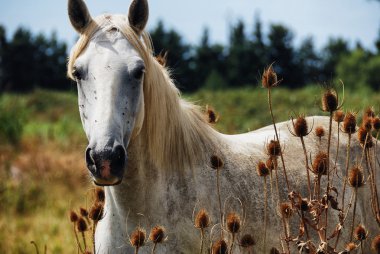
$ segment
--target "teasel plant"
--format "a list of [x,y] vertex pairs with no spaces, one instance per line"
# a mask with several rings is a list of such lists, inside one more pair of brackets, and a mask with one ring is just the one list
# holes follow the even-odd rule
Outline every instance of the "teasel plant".
[[359,224],[354,230],[353,235],[355,240],[360,242],[360,245],[361,253],[364,254],[363,247],[363,242],[367,239],[368,235],[368,232],[362,224]]
[[232,254],[233,252],[234,244],[235,246],[236,235],[241,232],[242,228],[243,230],[245,226],[246,217],[245,208],[242,202],[239,198],[236,198],[231,196],[224,200],[224,214],[225,214],[222,227],[224,231],[228,232],[230,236],[230,240],[229,253]]
[[267,176],[272,174],[269,172],[272,172],[271,171],[263,161],[259,161],[257,164],[257,174],[265,180],[263,180],[264,192],[264,235],[263,239],[264,253],[266,253],[266,239],[267,231],[268,209],[268,204],[267,185]]
[[211,254],[228,254],[229,252],[228,242],[223,233],[219,233],[219,235],[217,231],[216,235],[218,235],[217,239],[213,239],[214,233],[217,230],[218,226],[220,231],[224,231],[223,225],[218,223],[213,226],[210,231],[210,250]]
[[[254,238],[251,234],[247,233],[241,237],[239,241],[239,246],[245,251],[249,253],[247,254],[253,254],[253,248],[256,243]],[[265,245],[264,248],[264,253],[266,253],[265,250]]]
[[158,245],[163,243],[167,238],[166,234],[166,230],[163,226],[157,225],[151,229],[149,236],[149,240],[153,243],[152,254],[155,254],[156,249]]
[[[269,110],[271,116],[272,124],[274,128],[276,140],[278,143],[280,147],[280,152],[281,150],[281,146],[279,136],[279,132],[278,134],[275,118],[273,112],[272,106],[272,102],[271,89],[272,89],[280,84],[282,80],[278,80],[278,78],[276,72],[275,73],[273,66],[273,62],[269,67],[264,70],[262,77],[262,87],[266,89],[267,89],[267,93]],[[281,151],[280,156],[281,160],[287,189],[288,194],[289,193],[291,189],[289,183],[286,171],[286,169],[284,157],[282,152]]]
[[[332,128],[332,124],[334,113],[342,108],[344,103],[344,83],[340,80],[342,87],[343,94],[343,98],[341,102],[339,102],[339,95],[337,91],[331,85],[325,86],[324,92],[321,98],[321,107],[322,111],[329,114],[329,127],[328,131],[327,150],[327,177],[326,196],[329,197],[330,188],[330,154],[331,144]],[[328,218],[328,212],[329,206],[327,201],[325,213],[325,238],[327,241]]]
[[210,215],[209,214],[206,209],[203,208],[199,210],[195,217],[194,215],[196,207],[194,207],[193,214],[194,227],[200,230],[201,243],[200,244],[200,252],[198,253],[202,254],[203,252],[204,243],[205,237],[205,232],[208,227],[210,227],[211,223]]
[[296,119],[295,122],[293,116],[291,116],[291,119],[293,127],[293,131],[288,127],[290,133],[295,137],[296,137],[300,138],[305,158],[305,168],[307,176],[307,180],[309,195],[309,200],[313,199],[312,198],[311,186],[310,173],[309,174],[310,169],[309,164],[307,152],[304,139],[307,136],[312,132],[314,124],[314,120],[312,126],[309,130],[307,121],[304,115],[300,114]]
[[138,254],[140,248],[145,245],[146,241],[146,232],[143,228],[139,226],[140,227],[136,227],[129,237],[129,241],[130,245],[134,248],[134,253],[137,254]]
[[341,124],[344,120],[345,116],[345,114],[343,110],[338,110],[334,112],[334,114],[333,118],[337,125],[337,132],[338,130],[337,137],[336,155],[335,157],[334,166],[334,168],[335,174],[338,175],[337,164],[339,154],[340,140],[340,128]]
[[[40,254],[38,246],[36,242],[34,241],[29,242],[35,247],[36,254]],[[48,246],[44,245],[44,254],[47,254],[47,247]]]
[[[219,208],[220,218],[220,225],[223,225],[223,216],[222,205],[220,189],[220,172],[223,167],[224,167],[224,163],[222,159],[218,156],[217,155],[213,155],[210,159],[211,167],[212,169],[216,170],[217,177],[216,178],[217,191]],[[221,238],[223,238],[223,232],[221,229]]]

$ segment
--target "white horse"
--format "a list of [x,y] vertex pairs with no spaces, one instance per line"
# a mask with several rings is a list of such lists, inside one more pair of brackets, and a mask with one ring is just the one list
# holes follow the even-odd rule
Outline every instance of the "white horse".
[[[265,141],[274,137],[272,126],[241,135],[225,135],[218,132],[209,125],[199,107],[182,99],[166,68],[159,64],[152,53],[152,46],[148,34],[144,31],[148,18],[148,4],[146,0],[133,0],[128,15],[103,15],[92,19],[83,0],[69,0],[68,11],[71,23],[81,37],[73,49],[68,63],[68,75],[77,82],[80,115],[89,143],[86,153],[86,161],[95,184],[105,186],[106,199],[105,216],[98,225],[96,232],[96,253],[134,253],[128,242],[128,235],[138,226],[160,224],[167,228],[168,239],[155,253],[198,253],[200,240],[199,232],[194,228],[192,218],[193,210],[197,202],[209,211],[214,223],[219,223],[218,199],[216,185],[216,171],[210,167],[210,157],[216,154],[225,162],[221,174],[221,195],[222,201],[232,196],[241,200],[246,210],[245,233],[250,229],[256,239],[258,253],[262,253],[264,201],[263,190],[263,180],[255,172],[255,162],[268,158],[264,148]],[[286,123],[279,123],[278,127],[282,142],[287,145],[284,154],[289,181],[293,188],[306,195],[307,181],[302,147],[297,138],[290,135]],[[276,203],[269,201],[267,247],[280,247],[281,224],[277,214]],[[357,211],[357,221],[366,224],[371,235],[377,233],[378,229],[373,221],[369,206],[369,194],[361,196]],[[319,148],[318,139],[312,134],[305,139],[308,150],[314,155]],[[342,137],[338,165],[344,165],[344,153],[347,139]],[[314,117],[315,125],[320,125],[328,129],[328,117]],[[280,191],[286,196],[285,184],[280,170]],[[353,157],[360,153],[360,148],[354,139]],[[336,144],[337,135],[334,127],[331,143]],[[149,253],[149,248],[142,247],[139,253]],[[343,181],[339,180],[334,185],[340,190]],[[341,242],[348,242],[345,234]],[[331,231],[336,224],[330,223]],[[325,138],[321,146],[326,147]]]

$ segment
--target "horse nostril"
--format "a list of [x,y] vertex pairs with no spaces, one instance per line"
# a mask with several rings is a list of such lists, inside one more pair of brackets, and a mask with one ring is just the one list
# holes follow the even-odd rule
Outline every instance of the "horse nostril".
[[92,150],[91,148],[87,148],[86,153],[86,162],[88,166],[94,166],[95,164],[95,162],[92,155]]
[[115,147],[113,153],[114,157],[114,161],[121,166],[123,166],[125,162],[126,157],[126,153],[124,147],[120,145],[119,145]]

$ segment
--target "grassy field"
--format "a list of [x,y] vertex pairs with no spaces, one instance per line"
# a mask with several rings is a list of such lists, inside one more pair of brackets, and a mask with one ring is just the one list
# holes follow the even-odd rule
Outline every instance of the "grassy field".
[[[86,144],[79,117],[75,93],[63,93],[43,91],[39,90],[27,95],[0,95],[0,253],[34,253],[34,248],[29,241],[36,241],[41,250],[46,243],[49,253],[76,253],[76,247],[68,214],[71,209],[86,205],[86,201],[93,186],[88,180],[83,155]],[[213,107],[221,116],[216,128],[225,133],[240,133],[270,124],[265,90],[256,87],[236,90],[210,91],[205,90],[183,96],[203,106],[208,105]],[[287,120],[292,112],[310,115],[320,114],[318,100],[321,90],[319,86],[311,86],[300,90],[292,90],[277,88],[273,91],[274,111],[277,121]],[[359,111],[368,106],[374,106],[378,113],[380,106],[380,94],[364,89],[358,91],[346,91],[346,100],[345,109]]]

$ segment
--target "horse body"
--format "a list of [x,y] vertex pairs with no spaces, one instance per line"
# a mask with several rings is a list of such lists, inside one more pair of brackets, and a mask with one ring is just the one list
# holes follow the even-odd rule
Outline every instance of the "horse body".
[[[104,15],[92,19],[83,0],[69,0],[69,14],[71,22],[81,36],[73,50],[68,64],[68,75],[77,81],[78,87],[79,108],[84,129],[90,143],[86,151],[86,162],[95,183],[106,187],[105,215],[97,227],[95,238],[97,253],[133,253],[127,237],[138,226],[149,228],[159,224],[167,228],[168,240],[157,248],[157,253],[197,253],[200,243],[200,233],[193,225],[193,212],[203,208],[209,211],[214,225],[220,222],[216,178],[216,171],[210,167],[210,156],[217,155],[225,162],[220,172],[221,199],[226,205],[223,214],[232,208],[241,213],[241,207],[235,204],[239,198],[246,213],[246,218],[241,233],[253,233],[257,243],[256,250],[263,252],[264,206],[264,180],[257,175],[255,167],[258,161],[267,159],[265,143],[275,137],[272,125],[249,133],[237,135],[225,135],[218,132],[209,125],[199,107],[181,99],[167,69],[159,64],[153,55],[149,37],[143,30],[147,22],[148,8],[146,0],[134,0],[130,8],[129,15]],[[278,124],[281,142],[285,148],[284,154],[291,191],[297,191],[305,198],[308,194],[304,155],[300,141],[288,132],[288,122]],[[280,246],[281,224],[277,212],[278,198],[274,187],[270,190],[268,182],[268,218],[267,247]],[[363,223],[370,222],[369,193],[363,193],[357,211],[358,221]],[[313,156],[321,149],[326,151],[326,137],[321,142],[311,133],[305,140],[308,152]],[[281,163],[279,163],[278,173],[281,201],[287,200],[287,190]],[[342,134],[340,141],[340,152],[337,163],[339,169],[344,168],[346,139]],[[328,117],[313,117],[314,124],[328,129]],[[342,172],[338,170],[339,178],[335,176],[333,184],[339,191],[343,188]],[[355,138],[352,147],[352,158],[359,158],[361,149]],[[334,124],[331,143],[337,144],[337,128]],[[366,224],[371,233],[376,231],[374,223]],[[330,220],[329,232],[333,231],[336,221]],[[140,251],[147,254],[149,247],[142,247]],[[333,156],[337,145],[331,146]],[[351,194],[349,188],[346,201]],[[331,155],[330,165],[334,163]]]

